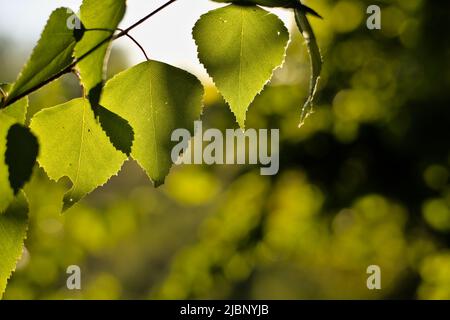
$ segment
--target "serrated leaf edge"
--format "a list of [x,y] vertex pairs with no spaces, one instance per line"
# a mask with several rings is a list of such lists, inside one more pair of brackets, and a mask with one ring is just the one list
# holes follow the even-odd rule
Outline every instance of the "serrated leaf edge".
[[288,40],[284,48],[284,52],[281,63],[273,68],[271,75],[267,80],[262,87],[256,94],[252,100],[247,107],[244,123],[242,125],[238,122],[236,111],[232,110],[231,105],[227,98],[221,93],[213,78],[209,73],[207,67],[203,63],[200,58],[200,53],[198,49],[198,45],[195,39],[193,32],[196,27],[198,23],[201,19],[212,11],[218,10],[230,6],[234,6],[234,4],[230,4],[230,5],[208,11],[208,12],[200,16],[200,17],[195,24],[192,30],[191,35],[197,47],[197,57],[201,65],[203,66],[214,85],[217,89],[229,107],[230,110],[233,114],[236,122],[241,129],[245,131],[245,123],[247,120],[247,114],[251,106],[257,97],[265,90],[266,86],[270,83],[273,78],[275,71],[279,69],[282,69],[286,61],[287,49],[291,42],[291,36],[289,30],[281,19],[277,15],[272,13],[257,5],[254,5],[268,13],[266,15],[272,15],[276,17],[281,23],[285,30],[288,35]]
[[[159,61],[154,59],[142,62],[141,64],[151,62],[157,62],[171,67],[176,68],[190,75],[196,79],[201,86],[203,90],[200,109],[200,113],[199,117],[194,120],[194,122],[201,119],[204,111],[205,103],[205,93],[204,86],[202,82],[198,77],[191,73],[183,69],[165,62]],[[133,150],[132,150],[129,157],[135,161],[145,173],[155,188],[159,187],[165,183],[165,179],[176,165],[172,163],[169,169],[169,171],[165,177],[162,181],[153,180],[145,168],[140,162],[140,161],[136,159],[132,156]],[[103,90],[106,91],[108,87],[110,82],[114,80],[130,69],[137,66],[136,65],[132,67],[122,71],[116,74],[104,84]],[[194,128],[191,130],[188,129],[191,134],[191,138],[195,136]],[[126,119],[125,119],[130,125],[132,127],[131,123]]]
[[[40,35],[37,43],[33,49],[27,61],[23,67],[22,68],[17,78],[10,88],[9,92],[7,92],[7,95],[8,99],[10,95],[16,88],[16,84],[18,80],[22,77],[24,72],[27,68],[31,62],[36,50],[39,45],[43,35],[44,34],[46,30],[46,26],[47,26],[52,16],[55,12],[61,10],[65,10],[66,12],[69,10],[73,12],[73,10],[68,7],[59,7],[55,9],[54,9],[47,20],[43,30]],[[61,52],[57,54],[59,55],[63,52]],[[52,82],[55,81],[54,79]]]
[[4,290],[0,292],[0,300],[2,300],[3,296],[6,291],[8,283],[12,276],[15,271],[16,271],[18,262],[19,262],[23,255],[25,248],[25,242],[28,238],[29,223],[29,219],[30,207],[28,198],[25,192],[23,191],[22,190],[22,195],[23,195],[28,205],[27,219],[25,231],[24,229],[24,238],[22,239],[22,243],[20,248],[18,254],[16,255],[14,268],[10,271],[8,276],[6,278],[6,286]]
[[[42,169],[46,174],[49,179],[57,183],[66,177],[72,184],[69,190],[66,191],[62,200],[62,213],[63,213],[82,200],[88,195],[98,189],[104,186],[113,178],[118,176],[126,162],[130,159],[126,154],[119,150],[114,147],[115,150],[125,156],[125,158],[119,169],[107,179],[104,183],[99,185],[91,190],[85,193],[79,200],[68,207],[65,206],[64,200],[67,195],[73,190],[73,186],[74,182],[71,178],[66,175],[63,175],[57,178],[51,176],[42,164],[40,162],[38,157],[37,161],[38,167]],[[34,116],[36,116],[42,112],[60,107],[61,104],[55,106],[43,109],[35,114]],[[112,144],[109,137],[103,129],[101,125],[96,120],[96,124],[99,125],[103,132],[106,136],[111,144]],[[30,126],[31,128],[34,117],[31,119]],[[71,100],[64,103],[63,104],[69,103]],[[76,98],[76,100],[81,98]],[[38,139],[40,138],[36,135]]]

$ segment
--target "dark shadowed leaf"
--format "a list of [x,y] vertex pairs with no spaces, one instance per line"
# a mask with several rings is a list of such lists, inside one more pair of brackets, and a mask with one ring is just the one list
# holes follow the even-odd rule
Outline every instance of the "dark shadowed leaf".
[[23,126],[19,124],[14,124],[9,129],[7,137],[7,147],[5,156],[5,160],[9,170],[9,178],[10,184],[16,194],[21,189],[30,178],[38,155],[39,147],[36,137],[30,132],[29,128]]

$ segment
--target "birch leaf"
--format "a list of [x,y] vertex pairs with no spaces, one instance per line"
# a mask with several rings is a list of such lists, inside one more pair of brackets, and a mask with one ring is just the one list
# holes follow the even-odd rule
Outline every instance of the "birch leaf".
[[196,24],[193,30],[193,36],[198,48],[198,55],[200,62],[204,65],[233,112],[240,126],[244,129],[247,110],[249,106],[271,78],[274,70],[283,63],[289,38],[289,34],[281,19],[257,6],[246,6],[230,5],[223,8],[211,11],[202,16]]

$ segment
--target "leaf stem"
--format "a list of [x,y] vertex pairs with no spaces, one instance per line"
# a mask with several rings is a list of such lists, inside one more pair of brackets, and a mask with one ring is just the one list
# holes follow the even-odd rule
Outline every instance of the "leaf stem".
[[0,92],[2,95],[2,97],[6,97],[6,93],[5,92],[1,87],[0,85]]
[[[72,63],[62,70],[44,81],[27,90],[21,94],[9,100],[7,98],[3,106],[0,106],[0,109],[12,104],[34,92],[53,81],[59,78],[65,74],[72,72],[72,69],[81,61],[105,44],[118,39],[124,36],[128,36],[135,41],[132,37],[128,35],[128,32],[132,30],[178,0],[170,0],[159,7],[129,27],[123,30],[116,35],[112,34],[106,38],[90,50],[83,55],[73,61]],[[143,49],[138,43],[139,47],[143,50]],[[146,54],[145,55],[148,61],[148,58]]]
[[1,86],[0,84],[0,92],[1,96],[0,101],[0,109],[2,109],[5,104],[5,103],[7,96],[6,92],[5,92]]
[[[141,44],[132,36],[130,34],[126,33],[126,36],[137,45],[142,52],[148,62],[150,60],[145,50]],[[119,31],[123,31],[123,30],[118,28]]]
[[[144,55],[147,61],[149,61],[150,60],[145,50],[141,44],[133,37],[128,33],[126,33],[125,36],[127,37],[131,40],[137,45]],[[118,31],[123,32],[124,30],[120,28],[113,29],[101,28],[92,28],[88,29],[84,29],[84,32],[95,31],[104,31],[113,32]]]

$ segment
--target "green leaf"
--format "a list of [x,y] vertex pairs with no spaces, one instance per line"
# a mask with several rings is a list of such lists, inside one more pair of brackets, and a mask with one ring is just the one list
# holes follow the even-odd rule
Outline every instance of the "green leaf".
[[310,83],[309,96],[306,102],[303,107],[299,126],[303,125],[305,120],[313,111],[313,104],[319,81],[322,68],[322,59],[320,51],[315,35],[306,15],[305,11],[300,8],[295,9],[295,19],[298,27],[300,31],[306,42],[311,61],[311,78]]
[[240,126],[244,128],[247,109],[258,93],[260,93],[272,76],[274,70],[283,63],[287,44],[289,39],[289,33],[281,20],[276,16],[256,6],[244,6],[230,5],[223,8],[211,11],[201,17],[193,29],[193,35],[198,47],[198,56],[235,115]]
[[231,3],[243,5],[259,5],[269,7],[284,7],[293,8],[298,2],[298,0],[214,0],[212,1],[223,3]]
[[302,4],[301,4],[300,0],[214,0],[212,1],[223,3],[232,3],[240,5],[258,5],[268,7],[292,8],[296,8],[300,7],[304,11],[309,14],[311,14],[317,17],[322,18],[317,12],[310,8]]
[[38,151],[38,146],[36,138],[31,134],[27,128],[23,126],[14,118],[8,115],[9,108],[16,108],[12,105],[6,109],[0,111],[0,200],[0,213],[6,209],[16,194],[30,178],[33,166],[35,164]]
[[22,255],[28,224],[28,205],[23,193],[20,193],[14,200],[4,214],[0,214],[0,299],[1,299],[5,290],[8,280],[15,269],[17,262]]
[[10,105],[4,109],[3,108],[2,113],[11,117],[18,121],[19,123],[24,124],[25,124],[27,111],[28,107],[28,97],[26,97]]
[[[8,123],[9,126],[6,138],[5,163],[7,165],[9,175],[8,177],[10,186],[13,190],[14,193],[17,193],[31,177],[32,171],[35,164],[39,149],[38,143],[36,138],[27,127],[23,126],[26,120],[26,115],[28,107],[28,97],[26,97],[1,110],[0,113],[11,118]],[[6,181],[5,177],[2,178]]]
[[125,13],[126,7],[126,0],[84,0],[80,8],[80,18],[85,30],[84,34],[82,38],[75,47],[74,56],[78,59],[88,53],[90,54],[79,62],[76,67],[80,75],[82,84],[89,95],[95,95],[100,96],[101,88],[103,84],[105,66],[110,45],[110,41],[107,41],[100,46],[98,45],[111,37],[116,30]]
[[57,181],[64,177],[68,177],[72,183],[72,187],[66,194],[64,198],[64,210],[68,209],[87,194],[108,181],[112,175],[117,174],[126,158],[124,154],[116,150],[96,120],[88,99],[79,98],[54,107],[45,109],[36,114],[32,120],[30,127],[39,139],[41,146],[41,151],[38,161],[46,172],[50,179]]
[[14,119],[0,112],[0,196],[0,213],[4,211],[8,206],[14,197],[14,191],[11,187],[9,180],[9,169],[6,163],[5,157],[7,146],[7,140],[8,132],[11,126],[15,123]]
[[193,131],[193,122],[200,117],[202,105],[203,88],[200,82],[192,75],[178,68],[156,61],[148,61],[135,66],[117,75],[106,84],[101,101],[101,105],[124,118],[130,123],[135,132],[135,138],[132,149],[131,155],[144,169],[156,186],[163,182],[171,167],[171,149],[177,143],[171,141],[172,131],[178,128],[190,129],[191,135]]
[[72,14],[69,8],[59,8],[52,13],[37,45],[34,49],[30,58],[17,79],[8,95],[8,101],[32,89],[42,82],[47,80],[70,65],[73,61],[72,54],[76,41],[74,31],[68,28],[67,21]]
[[[21,123],[21,124],[25,124],[27,111],[29,102],[28,97],[26,97],[8,106],[1,110],[2,113],[11,117],[15,119]],[[11,84],[0,84],[0,92],[5,92],[3,93],[9,92],[12,86]]]
[[134,136],[133,128],[123,119],[99,105],[100,98],[102,93],[104,79],[111,41],[109,40],[116,30],[126,11],[126,0],[106,0],[102,1],[92,0],[84,0],[80,10],[80,17],[85,29],[84,35],[75,48],[74,55],[77,58],[83,58],[76,66],[80,76],[81,82],[88,96],[95,115],[103,129],[116,149],[128,155],[130,154]]

